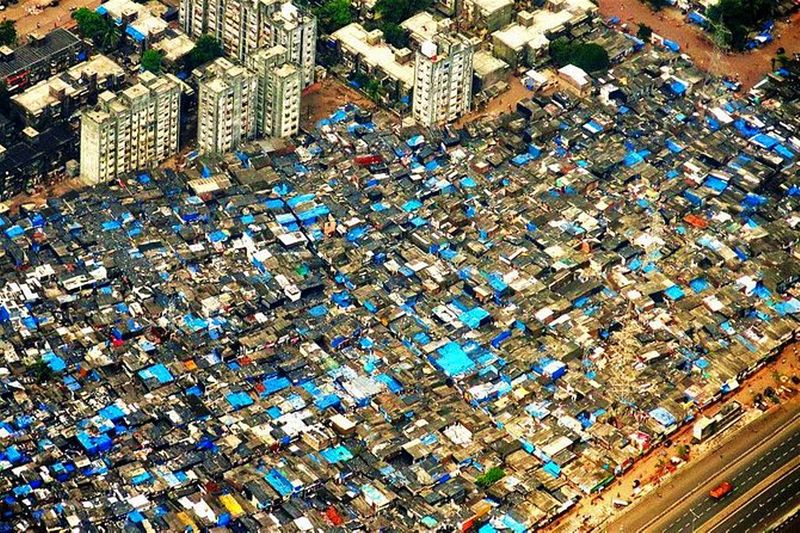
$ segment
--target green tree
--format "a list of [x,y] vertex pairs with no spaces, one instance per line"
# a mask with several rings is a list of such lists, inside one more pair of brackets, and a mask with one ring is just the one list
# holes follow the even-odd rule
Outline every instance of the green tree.
[[11,20],[7,20],[0,23],[0,45],[4,45],[11,46],[17,42],[17,34],[15,26],[15,22]]
[[363,89],[369,98],[376,102],[380,100],[380,97],[383,91],[383,89],[379,81],[375,79],[369,79]]
[[43,359],[39,358],[29,368],[38,382],[41,383],[50,380],[54,375],[53,371],[48,364]]
[[145,70],[149,71],[155,74],[159,74],[161,71],[164,54],[161,50],[149,49],[144,52],[141,59],[141,67]]
[[390,22],[384,22],[381,26],[385,38],[388,43],[397,48],[403,48],[409,46],[409,40],[408,33],[398,24]]
[[687,460],[689,456],[689,447],[685,445],[680,445],[677,450],[677,456],[683,460]]
[[637,33],[637,37],[645,41],[649,41],[652,34],[652,28],[646,24],[640,23]]
[[72,15],[78,26],[78,32],[83,38],[94,40],[102,33],[107,25],[107,22],[103,16],[98,13],[87,8],[78,8]]
[[398,24],[419,12],[428,9],[432,4],[432,0],[378,0],[375,5],[375,10],[382,21]]
[[600,45],[593,43],[583,43],[576,47],[572,60],[573,64],[588,72],[600,71],[608,69],[610,62],[607,51]]
[[574,43],[564,38],[558,38],[550,43],[549,51],[552,59],[555,64],[560,67],[568,64],[572,64],[588,72],[593,72],[607,69],[610,64],[608,54],[602,46],[594,43]]
[[717,44],[742,50],[745,46],[750,33],[758,28],[762,22],[774,16],[775,3],[770,0],[719,0],[719,2],[707,9],[706,14],[714,29],[714,39]]
[[781,53],[780,50],[772,60],[773,66],[773,70],[776,70],[776,64],[778,68],[785,68],[791,65],[791,59],[787,56],[785,52]]
[[95,44],[105,51],[112,51],[118,48],[121,38],[121,31],[113,21],[94,11],[84,8],[79,8],[72,14],[72,18],[77,22],[78,28],[78,33],[84,38],[92,40]]
[[493,467],[488,470],[482,475],[477,477],[475,482],[479,487],[484,489],[487,488],[501,479],[506,475],[503,469],[499,467]]
[[95,39],[96,43],[100,46],[103,51],[110,52],[115,50],[118,48],[121,41],[121,31],[116,25],[107,21],[105,26],[99,35]]
[[190,71],[206,63],[223,55],[223,50],[220,42],[210,35],[202,35],[197,41],[194,48],[188,54],[186,60],[186,68]]
[[659,11],[663,8],[667,6],[667,0],[643,0],[644,3],[648,5],[651,9],[655,11]]
[[563,37],[560,37],[550,42],[549,47],[549,51],[552,61],[558,66],[562,66],[568,63],[570,58],[572,45],[571,45],[570,41]]
[[350,0],[328,0],[316,10],[316,14],[323,32],[330,34],[343,27],[351,23],[353,19]]

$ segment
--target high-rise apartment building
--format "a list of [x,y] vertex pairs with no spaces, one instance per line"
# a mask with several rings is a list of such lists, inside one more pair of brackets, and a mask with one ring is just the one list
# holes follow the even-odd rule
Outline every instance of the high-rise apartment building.
[[472,96],[472,85],[474,45],[467,37],[457,33],[439,34],[433,40],[424,42],[416,53],[413,100],[413,118],[421,124],[428,126],[448,122],[456,119],[470,108]]
[[267,49],[261,49],[252,54],[248,59],[248,65],[256,74],[258,78],[258,87],[256,103],[256,118],[258,134],[264,137],[286,137],[296,134],[299,129],[300,109],[300,101],[302,86],[302,78],[299,68],[287,61],[288,52],[281,44]]
[[296,65],[300,68],[302,84],[304,88],[314,83],[315,73],[316,42],[317,34],[317,22],[315,17],[309,13],[299,9],[287,1],[269,13],[268,30],[269,46],[280,45],[287,49],[288,61]]
[[139,78],[139,83],[117,94],[107,91],[99,94],[97,107],[82,113],[81,128],[80,161],[81,175],[90,183],[99,183],[113,179],[122,174],[161,162],[178,151],[179,143],[181,82],[172,75],[157,76],[149,72],[143,72]]
[[316,51],[317,22],[315,17],[308,11],[297,7],[285,0],[181,0],[179,17],[184,30],[189,36],[196,39],[205,34],[212,35],[221,42],[226,52],[242,61],[258,48],[269,47],[279,44],[286,48],[289,60],[300,67],[304,87],[313,83]]
[[256,132],[256,113],[257,79],[254,73],[239,65],[235,65],[225,58],[218,58],[199,72],[198,128],[197,135],[198,148],[205,153],[224,153],[236,149],[242,142],[255,136]]

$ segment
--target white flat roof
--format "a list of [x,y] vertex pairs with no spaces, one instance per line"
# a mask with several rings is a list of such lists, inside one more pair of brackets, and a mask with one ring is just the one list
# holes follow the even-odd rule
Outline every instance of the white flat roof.
[[474,4],[479,7],[479,9],[487,13],[493,13],[499,10],[509,6],[513,6],[514,2],[511,0],[473,0]]
[[413,61],[402,65],[396,61],[393,48],[384,42],[374,45],[368,43],[366,37],[368,32],[358,23],[352,23],[333,33],[332,37],[351,53],[359,55],[371,67],[378,67],[393,78],[399,80],[407,87],[413,87],[414,77],[414,70]]
[[493,33],[492,36],[497,38],[507,46],[513,49],[519,49],[530,43],[533,47],[541,47],[549,42],[544,35],[545,32],[554,29],[575,17],[586,13],[596,11],[597,7],[589,0],[565,0],[563,10],[555,12],[544,9],[539,9],[533,12],[533,22],[528,28],[515,23]]

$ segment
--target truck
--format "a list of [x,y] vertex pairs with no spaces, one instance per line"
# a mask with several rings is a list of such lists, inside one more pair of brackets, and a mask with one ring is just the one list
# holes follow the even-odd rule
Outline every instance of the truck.
[[711,490],[709,494],[711,498],[718,500],[722,499],[728,494],[733,491],[734,487],[729,481],[724,481]]

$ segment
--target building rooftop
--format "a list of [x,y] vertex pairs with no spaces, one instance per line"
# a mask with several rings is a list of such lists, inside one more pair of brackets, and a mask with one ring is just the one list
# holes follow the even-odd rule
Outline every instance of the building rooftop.
[[395,49],[389,45],[382,39],[377,44],[370,44],[368,40],[368,33],[359,23],[352,23],[332,33],[332,37],[340,43],[342,47],[352,54],[356,54],[362,57],[364,62],[371,67],[377,67],[381,69],[393,78],[398,80],[407,87],[413,87],[414,81],[414,68],[413,63],[398,64],[395,55]]
[[154,44],[153,48],[164,52],[164,59],[173,64],[177,63],[191,51],[195,45],[194,41],[185,34],[181,32],[176,32],[175,36],[165,38],[160,40]]
[[53,56],[61,53],[70,48],[78,48],[81,44],[81,40],[69,31],[62,28],[57,28],[40,38],[33,40],[13,50],[12,57],[8,59],[0,58],[0,77],[5,77],[30,68],[34,64],[47,62]]
[[502,9],[505,9],[514,4],[513,0],[472,0],[475,5],[482,11],[485,13],[490,14]]
[[[6,504],[0,527],[27,530],[90,530],[108,523],[135,530],[331,531],[540,530],[604,490],[633,463],[742,386],[749,375],[777,357],[800,331],[800,137],[800,72],[771,73],[751,96],[733,92],[679,55],[653,47],[635,50],[593,83],[599,90],[581,98],[564,91],[530,92],[511,109],[457,126],[399,128],[394,120],[347,103],[291,141],[251,143],[221,156],[189,155],[181,168],[140,169],[106,183],[49,197],[46,206],[0,215],[0,383],[7,388],[0,420],[0,496]],[[53,146],[45,131],[27,138],[38,157]],[[596,24],[585,37],[590,41],[615,30]],[[487,488],[486,475],[500,465],[504,474]],[[0,159],[0,178],[14,169]]]
[[518,21],[526,21],[524,25],[520,22],[514,23],[491,34],[494,38],[499,40],[511,49],[518,50],[529,44],[536,49],[547,45],[549,41],[544,34],[561,26],[573,19],[595,11],[598,7],[589,0],[564,0],[563,9],[554,12],[547,9],[538,9],[532,12],[518,12]]
[[39,83],[19,94],[12,97],[13,101],[29,113],[35,116],[44,108],[60,101],[65,97],[69,97],[83,90],[86,83],[85,76],[96,77],[96,82],[102,86],[109,77],[124,78],[125,70],[108,57],[101,54],[97,54],[87,61],[77,64],[61,74],[52,77]]
[[473,67],[476,74],[483,75],[503,69],[509,66],[503,61],[493,56],[490,52],[483,50],[479,50],[474,54],[473,61]]
[[412,40],[420,42],[433,39],[438,32],[448,29],[452,24],[451,19],[438,19],[433,15],[427,11],[421,11],[407,19],[400,24],[401,27],[409,32]]
[[109,0],[96,8],[97,13],[107,14],[120,25],[123,19],[131,20],[125,27],[125,33],[135,40],[141,42],[148,38],[162,34],[168,26],[167,22],[161,18],[160,14],[164,6],[157,3],[140,4],[132,0]]

